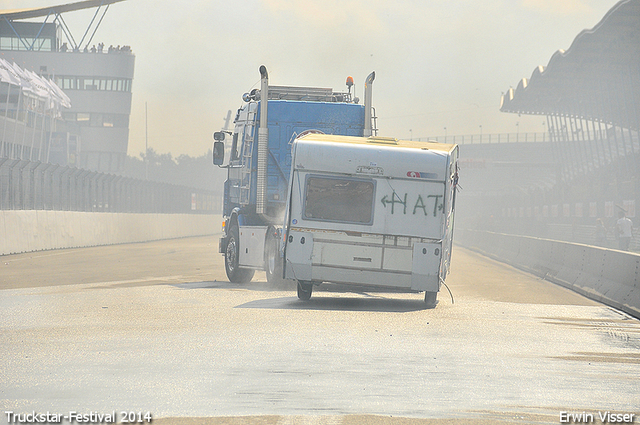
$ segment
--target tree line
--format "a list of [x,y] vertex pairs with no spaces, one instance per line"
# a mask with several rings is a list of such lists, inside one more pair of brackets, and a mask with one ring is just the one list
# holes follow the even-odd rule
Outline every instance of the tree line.
[[212,150],[199,157],[193,157],[183,154],[174,158],[171,153],[160,154],[150,147],[146,153],[140,153],[139,157],[127,156],[124,168],[124,175],[128,177],[190,187],[207,190],[217,193],[222,193],[226,172],[212,164]]

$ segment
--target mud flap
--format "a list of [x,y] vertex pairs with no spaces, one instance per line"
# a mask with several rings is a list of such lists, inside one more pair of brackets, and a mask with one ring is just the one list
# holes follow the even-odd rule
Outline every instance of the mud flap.
[[440,281],[439,276],[442,253],[442,242],[435,242],[433,243],[415,243],[413,247],[412,272],[412,280],[411,289],[418,291],[427,291],[438,292],[440,288]]
[[300,281],[310,281],[312,273],[313,233],[290,231],[285,248],[284,275],[286,279],[294,279]]

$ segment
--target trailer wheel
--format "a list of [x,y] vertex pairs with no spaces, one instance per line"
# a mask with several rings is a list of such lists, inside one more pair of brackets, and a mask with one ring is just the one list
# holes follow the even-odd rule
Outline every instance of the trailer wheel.
[[278,284],[283,281],[282,274],[283,271],[282,266],[282,262],[278,248],[278,240],[274,235],[268,238],[266,249],[265,268],[267,281],[271,284]]
[[437,292],[427,291],[425,293],[425,301],[424,299],[427,308],[431,309],[436,307],[437,303]]
[[300,300],[307,301],[311,298],[312,293],[313,289],[313,284],[312,284],[308,282],[302,282],[298,281],[297,286],[297,295]]
[[232,283],[246,283],[250,281],[254,275],[255,271],[251,269],[239,268],[239,231],[237,225],[233,224],[230,228],[225,253],[225,269],[227,276]]

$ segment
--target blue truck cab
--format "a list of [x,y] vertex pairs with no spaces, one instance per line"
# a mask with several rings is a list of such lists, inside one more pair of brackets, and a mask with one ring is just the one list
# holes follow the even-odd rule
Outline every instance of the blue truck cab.
[[301,135],[311,133],[363,136],[364,107],[358,104],[341,102],[285,100],[278,99],[268,101],[269,114],[268,119],[269,136],[268,141],[266,187],[266,213],[259,217],[254,214],[257,201],[257,174],[258,152],[257,146],[260,112],[260,101],[251,101],[238,110],[234,121],[235,127],[232,137],[228,175],[225,185],[223,213],[224,217],[230,217],[235,209],[239,208],[241,214],[246,215],[245,219],[254,224],[265,222],[269,224],[281,224],[291,167],[291,147],[293,140]]
[[266,68],[261,66],[261,87],[243,95],[244,105],[236,112],[233,132],[224,130],[214,134],[214,164],[227,168],[227,178],[224,184],[223,215],[223,234],[220,239],[219,250],[225,257],[225,268],[229,281],[238,283],[250,281],[256,270],[265,270],[269,281],[282,278],[281,256],[279,247],[291,172],[291,148],[295,138],[311,133],[327,134],[362,137],[371,135],[375,130],[375,119],[370,103],[374,72],[367,78],[365,86],[365,101],[363,106],[351,93],[352,78],[347,79],[348,92],[335,92],[329,88],[277,86],[269,86]]

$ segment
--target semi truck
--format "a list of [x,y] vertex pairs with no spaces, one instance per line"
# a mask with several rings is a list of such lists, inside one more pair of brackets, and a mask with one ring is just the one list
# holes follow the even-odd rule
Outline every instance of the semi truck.
[[267,68],[260,66],[261,86],[243,95],[244,102],[235,115],[233,131],[225,130],[214,133],[213,163],[227,169],[223,205],[223,233],[219,243],[219,251],[225,257],[225,272],[232,283],[250,282],[256,270],[265,270],[269,283],[286,279],[296,281],[298,298],[309,301],[314,286],[323,282],[373,287],[412,292],[425,292],[426,305],[435,306],[438,292],[449,270],[458,172],[456,145],[405,141],[377,136],[375,111],[371,105],[374,72],[365,79],[364,105],[352,94],[353,79],[347,78],[348,92],[336,92],[331,89],[310,87],[269,86]]

